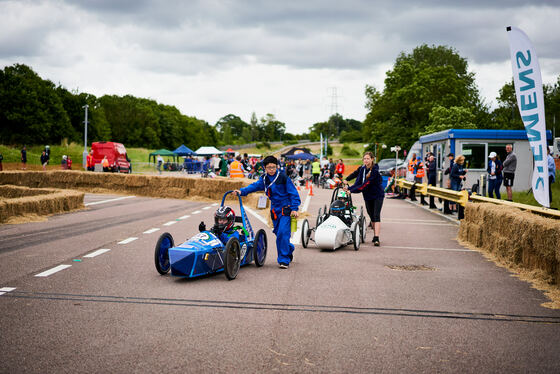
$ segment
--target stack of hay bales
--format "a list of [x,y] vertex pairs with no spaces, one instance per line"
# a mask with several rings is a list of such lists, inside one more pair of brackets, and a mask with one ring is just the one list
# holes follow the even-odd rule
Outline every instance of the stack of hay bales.
[[551,284],[560,284],[560,221],[536,215],[516,208],[486,203],[468,203],[465,210],[465,218],[461,223],[459,234],[459,239],[467,242],[487,252],[491,253],[504,262],[518,266],[530,271],[537,270],[545,272]]
[[0,185],[0,223],[4,223],[14,217],[30,215],[48,215],[66,212],[84,207],[83,203],[84,193],[75,191],[52,189],[35,189],[24,187],[5,185]]

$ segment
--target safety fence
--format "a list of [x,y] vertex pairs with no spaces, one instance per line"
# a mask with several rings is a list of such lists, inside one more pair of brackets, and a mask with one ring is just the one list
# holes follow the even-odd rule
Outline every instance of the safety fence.
[[482,202],[508,206],[551,218],[560,219],[560,211],[543,207],[539,207],[486,197],[479,195],[475,193],[471,193],[467,190],[457,191],[440,187],[431,186],[424,183],[417,183],[401,178],[395,182],[402,189],[416,191],[425,196],[431,196],[452,203],[458,204],[458,219],[464,219],[464,209],[468,202]]

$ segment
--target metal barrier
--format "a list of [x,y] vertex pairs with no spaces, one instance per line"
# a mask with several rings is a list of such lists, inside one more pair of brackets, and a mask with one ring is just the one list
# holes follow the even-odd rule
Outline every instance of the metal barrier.
[[546,208],[512,202],[504,200],[496,199],[482,196],[474,193],[469,195],[468,190],[456,191],[439,187],[430,186],[424,183],[420,184],[400,178],[395,182],[400,188],[409,189],[413,188],[423,195],[433,196],[443,200],[459,204],[458,218],[463,219],[463,210],[469,200],[473,202],[483,202],[514,207],[537,214],[552,218],[560,219],[560,211]]

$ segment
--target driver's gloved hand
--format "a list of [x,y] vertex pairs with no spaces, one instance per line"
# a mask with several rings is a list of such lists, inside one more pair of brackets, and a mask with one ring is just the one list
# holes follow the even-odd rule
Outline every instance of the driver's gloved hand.
[[202,221],[199,225],[199,231],[201,232],[206,231],[206,226],[204,222]]

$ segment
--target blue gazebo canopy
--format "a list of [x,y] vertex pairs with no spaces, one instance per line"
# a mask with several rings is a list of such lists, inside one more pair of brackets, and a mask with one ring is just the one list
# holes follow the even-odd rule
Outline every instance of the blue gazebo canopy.
[[175,150],[172,152],[179,156],[187,156],[196,154],[189,148],[183,144]]

